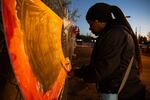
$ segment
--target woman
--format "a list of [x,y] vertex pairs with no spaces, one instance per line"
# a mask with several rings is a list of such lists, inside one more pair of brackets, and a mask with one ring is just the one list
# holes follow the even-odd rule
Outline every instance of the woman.
[[144,100],[145,96],[145,89],[139,77],[139,73],[141,70],[141,59],[137,39],[132,30],[131,27],[125,17],[121,10],[116,6],[112,6],[104,3],[97,3],[91,7],[88,11],[86,17],[86,19],[90,27],[91,32],[97,36],[98,36],[96,43],[95,43],[91,57],[90,65],[79,68],[81,69],[75,69],[75,75],[78,77],[82,78],[87,82],[92,82],[96,83],[97,87],[97,91],[100,93],[117,93],[125,73],[132,56],[134,56],[134,60],[127,80],[122,90],[119,94],[119,100]]

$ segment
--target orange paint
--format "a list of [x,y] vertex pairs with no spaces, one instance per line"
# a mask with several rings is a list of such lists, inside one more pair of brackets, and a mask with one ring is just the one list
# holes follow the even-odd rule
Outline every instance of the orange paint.
[[[26,54],[23,41],[23,35],[21,34],[24,34],[22,30],[21,29],[21,22],[18,18],[16,11],[16,0],[2,0],[2,4],[3,10],[2,8],[3,15],[3,19],[5,34],[6,39],[10,57],[12,66],[17,80],[22,93],[25,100],[57,100],[64,85],[67,74],[66,70],[63,68],[70,66],[70,62],[68,66],[67,64],[69,63],[65,60],[63,53],[62,54],[61,42],[61,38],[57,41],[60,42],[59,44],[58,42],[58,52],[60,56],[60,58],[58,58],[58,62],[60,60],[62,64],[60,68],[61,68],[58,76],[56,80],[53,84],[51,88],[45,93],[41,91],[39,84],[39,82],[34,74],[30,64],[29,61],[28,55]],[[54,17],[56,21],[57,20],[59,23],[57,28],[58,28],[57,34],[59,35],[59,38],[61,35],[62,20],[57,16],[47,7],[40,1],[38,0],[32,0],[34,3],[42,9],[48,9],[49,13],[53,13],[49,15],[55,16]],[[54,32],[53,34],[55,34],[55,31],[54,33],[55,29],[50,32]],[[50,29],[53,29],[53,25],[52,28]],[[56,38],[57,40],[57,37],[53,37]],[[28,1],[27,0],[23,0],[26,1]]]

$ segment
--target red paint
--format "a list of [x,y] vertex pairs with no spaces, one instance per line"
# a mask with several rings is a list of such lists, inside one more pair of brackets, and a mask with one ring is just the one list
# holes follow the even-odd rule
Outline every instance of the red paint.
[[[8,46],[9,46],[11,39],[13,36],[15,27],[17,26],[16,22],[13,20],[16,20],[15,17],[10,10],[8,6],[8,2],[7,2],[3,1],[3,7],[2,12],[3,10],[3,14],[4,18],[3,16],[4,25],[5,33],[7,36],[8,44],[7,42]],[[13,1],[11,0],[9,2],[10,3]]]

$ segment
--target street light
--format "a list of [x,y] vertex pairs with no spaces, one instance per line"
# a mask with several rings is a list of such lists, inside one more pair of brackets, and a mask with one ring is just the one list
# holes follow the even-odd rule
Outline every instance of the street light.
[[131,16],[124,16],[127,18],[131,18]]

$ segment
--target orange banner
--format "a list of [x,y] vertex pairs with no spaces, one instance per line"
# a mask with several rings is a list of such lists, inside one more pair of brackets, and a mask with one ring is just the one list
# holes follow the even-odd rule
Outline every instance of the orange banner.
[[2,0],[2,6],[3,20],[5,31],[5,35],[9,52],[10,58],[15,75],[24,98],[24,99],[29,100],[57,100],[64,85],[65,79],[67,75],[67,73],[70,69],[70,62],[66,59],[65,58],[62,51],[61,39],[62,19],[59,17],[49,8],[42,2],[39,0]]

